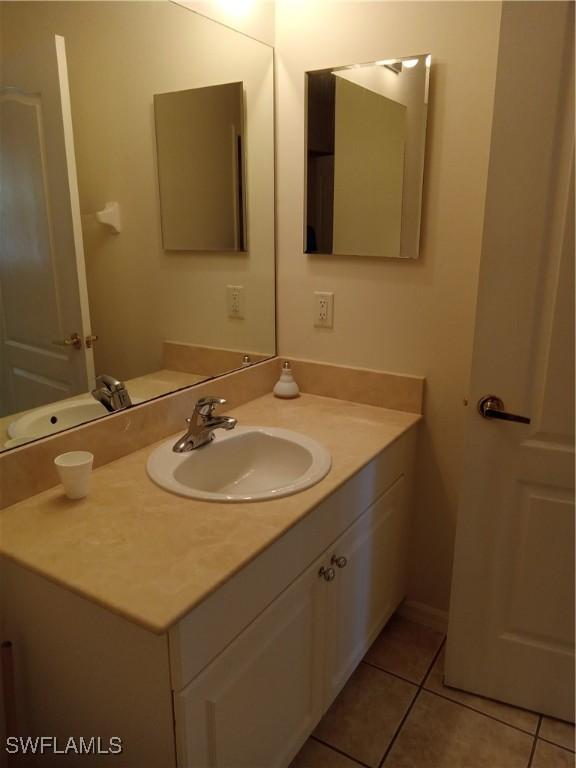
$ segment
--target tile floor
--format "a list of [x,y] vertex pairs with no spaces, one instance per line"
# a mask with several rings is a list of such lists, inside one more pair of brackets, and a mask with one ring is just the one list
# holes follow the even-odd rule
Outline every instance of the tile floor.
[[351,678],[293,762],[290,768],[465,768],[575,768],[574,726],[504,704],[445,687],[443,683],[444,635],[395,615],[376,640]]

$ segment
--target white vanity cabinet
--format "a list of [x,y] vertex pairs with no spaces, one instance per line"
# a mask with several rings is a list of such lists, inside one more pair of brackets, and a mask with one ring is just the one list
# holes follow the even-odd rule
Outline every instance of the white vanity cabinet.
[[288,765],[349,677],[386,621],[404,596],[406,548],[409,522],[405,500],[405,479],[402,475],[354,522],[190,683],[174,694],[178,768],[206,766],[217,768],[282,768]]
[[221,766],[249,768],[277,768],[287,765],[316,724],[322,710],[322,671],[327,634],[325,595],[327,583],[321,583],[317,573],[322,561],[318,560],[287,589],[189,685],[174,695],[178,766]]
[[[405,502],[405,479],[401,476],[334,544],[328,551],[330,558],[334,557],[335,579],[328,585],[334,587],[326,591],[329,634],[325,649],[326,666],[324,688],[325,709],[332,702],[356,667],[387,620],[405,595],[405,578],[409,519]],[[346,565],[339,569],[337,562],[342,558],[346,558]]]
[[[415,428],[405,432],[163,634],[157,634],[28,570],[5,560],[3,567],[5,597],[4,636],[14,640],[19,705],[24,734],[120,736],[123,740],[124,753],[104,757],[106,765],[139,768],[286,768],[316,725],[404,595]],[[280,499],[261,509],[272,515],[282,507]],[[67,764],[86,764],[84,758],[67,757]]]

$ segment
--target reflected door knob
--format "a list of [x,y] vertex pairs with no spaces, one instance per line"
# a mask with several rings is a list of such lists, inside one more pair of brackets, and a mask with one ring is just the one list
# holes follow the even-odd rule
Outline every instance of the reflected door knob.
[[71,346],[78,350],[82,349],[82,339],[78,333],[72,333],[68,338],[61,340],[55,340],[51,343],[56,346],[68,347]]
[[478,401],[477,408],[481,416],[487,419],[495,419],[530,424],[530,418],[506,412],[504,408],[504,403],[500,398],[494,395],[488,395],[483,397]]

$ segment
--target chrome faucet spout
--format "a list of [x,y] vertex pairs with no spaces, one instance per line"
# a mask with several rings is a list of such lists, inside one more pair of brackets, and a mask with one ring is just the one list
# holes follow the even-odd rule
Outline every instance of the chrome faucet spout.
[[221,417],[217,417],[209,420],[204,426],[209,429],[223,428],[228,431],[234,428],[237,424],[237,420],[232,417],[223,416]]
[[91,392],[92,396],[106,408],[109,412],[113,412],[124,409],[132,405],[131,399],[124,383],[107,374],[103,374],[96,377],[96,387]]
[[216,406],[227,402],[221,398],[201,398],[196,404],[192,416],[186,420],[189,426],[187,432],[173,445],[173,451],[178,453],[194,450],[212,441],[214,437],[214,430],[221,428],[228,431],[236,426],[237,420],[232,417],[213,415]]

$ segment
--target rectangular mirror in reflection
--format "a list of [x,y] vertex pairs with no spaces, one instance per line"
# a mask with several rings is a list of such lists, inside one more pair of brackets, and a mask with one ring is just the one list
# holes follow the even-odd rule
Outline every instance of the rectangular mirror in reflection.
[[244,168],[243,150],[244,144],[244,116],[243,83],[239,82],[154,95],[154,105],[163,246],[165,250],[192,251],[238,251],[245,249]]
[[403,59],[381,61],[307,73],[306,198],[305,221],[305,252],[310,253],[405,258],[417,258],[419,254],[422,189],[430,62],[430,54]]
[[[124,383],[133,405],[275,354],[273,48],[171,2],[40,2],[12,0],[0,5],[0,450],[106,415],[108,409],[127,402],[115,382]],[[212,155],[225,154],[219,167],[213,167],[209,200],[210,169],[196,187],[188,183],[196,170],[181,175],[188,185],[171,192],[185,217],[204,227],[202,246],[185,239],[190,233],[175,223],[178,250],[169,250],[162,236],[154,97],[230,93],[236,94],[211,111],[203,105],[201,119],[180,114],[175,121],[187,135],[175,145],[177,164],[210,133],[219,138]],[[209,220],[213,210],[228,216],[227,240],[208,240],[220,226]],[[245,158],[241,168],[238,138]],[[225,167],[227,178],[217,185]]]

